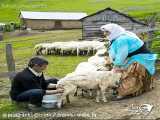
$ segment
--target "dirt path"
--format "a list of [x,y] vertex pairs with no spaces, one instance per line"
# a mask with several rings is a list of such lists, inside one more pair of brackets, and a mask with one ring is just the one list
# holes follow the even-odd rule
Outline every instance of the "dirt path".
[[[104,120],[109,119],[126,119],[124,120],[133,119],[147,119],[160,120],[160,80],[156,81],[155,82],[155,88],[151,91],[140,96],[123,100],[119,101],[110,101],[107,103],[96,103],[94,99],[85,98],[80,96],[75,97],[71,96],[70,98],[71,102],[70,104],[66,104],[62,109],[57,109],[47,110],[43,112],[33,113],[33,112],[23,111],[15,112],[17,113],[21,112],[22,113],[24,112],[25,114],[27,113],[31,114],[30,118],[31,117],[35,116],[37,119],[38,120],[40,119],[40,117],[48,119],[49,118],[61,118],[66,120],[68,117],[68,120],[73,119],[80,119],[84,120],[93,119],[99,120],[104,119]],[[153,107],[151,111],[147,113],[148,112],[141,111],[143,110],[141,106],[144,104],[148,104],[153,105]],[[136,112],[137,110],[137,114]]]
[[[64,106],[65,107],[59,110],[51,110],[47,112],[50,114],[52,114],[53,117],[58,117],[63,116],[61,117],[71,119],[71,118],[82,119],[124,119],[128,120],[129,119],[154,119],[159,120],[160,118],[160,80],[155,82],[155,88],[151,91],[140,96],[123,100],[119,101],[111,101],[107,103],[96,103],[94,99],[90,99],[79,97],[81,96],[75,97],[71,97],[71,104],[68,104]],[[142,112],[143,108],[139,106],[141,106],[144,104],[148,104],[153,105],[151,112]],[[45,114],[46,112],[42,113]],[[137,114],[136,112],[137,109]]]

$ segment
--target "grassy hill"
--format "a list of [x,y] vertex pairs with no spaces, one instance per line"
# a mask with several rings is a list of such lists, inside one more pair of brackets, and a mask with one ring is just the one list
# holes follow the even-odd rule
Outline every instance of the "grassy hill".
[[99,10],[103,9],[107,7],[111,7],[115,9],[119,10],[130,15],[140,18],[144,18],[151,14],[156,12],[156,13],[160,12],[160,0],[115,0],[0,0],[0,22],[9,22],[13,21],[15,22],[19,22],[19,18],[18,18],[20,10],[33,11],[77,11],[86,12],[89,14],[93,13]]

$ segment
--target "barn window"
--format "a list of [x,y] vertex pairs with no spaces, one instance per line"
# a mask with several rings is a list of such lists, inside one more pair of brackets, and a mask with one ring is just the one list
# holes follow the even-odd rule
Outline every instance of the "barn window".
[[62,28],[62,24],[61,21],[55,21],[55,28]]

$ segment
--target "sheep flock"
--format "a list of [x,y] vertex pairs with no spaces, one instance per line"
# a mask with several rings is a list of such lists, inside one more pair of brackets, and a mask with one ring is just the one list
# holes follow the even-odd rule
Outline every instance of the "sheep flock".
[[45,43],[41,43],[36,45],[35,47],[35,51],[36,55],[59,55],[63,56],[68,55],[78,55],[76,56],[83,55],[94,55],[98,49],[101,49],[105,47],[104,44],[105,44],[104,42],[94,41],[71,41],[67,42],[61,42]]

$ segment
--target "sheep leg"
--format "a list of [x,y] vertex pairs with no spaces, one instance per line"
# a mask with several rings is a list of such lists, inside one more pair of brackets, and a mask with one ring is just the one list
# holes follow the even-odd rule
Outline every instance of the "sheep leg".
[[70,103],[69,95],[66,95],[66,99],[67,103]]
[[64,50],[62,48],[61,50],[61,54],[63,57],[64,53]]
[[102,94],[102,98],[104,102],[108,102],[108,100],[107,100],[105,95],[105,91],[103,91]]
[[94,51],[93,54],[95,54],[97,50],[96,49],[92,50]]
[[74,96],[78,96],[78,88],[77,86],[75,93],[74,91]]
[[82,91],[81,96],[84,97],[84,89],[82,89]]
[[77,56],[79,56],[79,48],[77,48],[76,52],[77,50]]
[[59,100],[57,103],[57,108],[60,108],[58,109],[62,108],[63,104],[63,100]]
[[89,92],[89,96],[92,97],[93,96],[92,91],[90,88]]
[[97,90],[96,102],[99,103],[100,101],[100,90]]
[[106,86],[104,87],[105,86],[100,86],[101,94],[102,94],[102,98],[103,102],[108,102],[106,96]]
[[80,91],[82,91],[81,96],[84,97],[84,92],[87,92],[87,94],[89,90],[89,94],[90,96],[91,89],[87,90],[83,89]]
[[70,103],[69,94],[74,91],[76,91],[74,90],[78,87],[72,84],[68,84],[70,87],[70,89],[69,89],[64,92],[64,94],[66,97],[66,102],[69,103]]
[[87,57],[89,55],[90,49],[88,47],[87,53]]
[[102,98],[102,99],[104,102],[108,102],[106,96],[105,92],[106,94],[106,89],[105,88],[101,88]]

